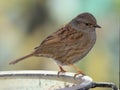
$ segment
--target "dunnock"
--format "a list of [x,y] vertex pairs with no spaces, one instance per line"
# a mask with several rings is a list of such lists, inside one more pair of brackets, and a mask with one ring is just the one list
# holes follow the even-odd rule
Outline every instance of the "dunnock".
[[81,72],[80,69],[73,65],[76,62],[80,60],[85,56],[87,55],[90,50],[91,50],[95,43],[96,39],[96,33],[95,29],[97,28],[101,28],[97,23],[95,18],[92,14],[88,13],[82,13],[76,17],[63,27],[49,36],[37,47],[35,49],[31,54],[25,56],[14,61],[10,62],[10,64],[14,64],[22,60],[32,56],[45,57],[51,58],[55,60],[57,63],[60,69],[61,70],[57,73],[59,74],[61,72],[65,72],[65,70],[61,67],[64,65],[69,65],[71,66],[79,72],[76,74],[85,74]]

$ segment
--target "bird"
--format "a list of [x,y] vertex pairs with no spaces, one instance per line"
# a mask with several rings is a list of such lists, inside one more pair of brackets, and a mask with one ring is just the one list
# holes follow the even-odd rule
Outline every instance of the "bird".
[[43,57],[52,58],[57,64],[60,70],[59,72],[58,70],[58,76],[61,72],[63,73],[67,71],[63,69],[63,66],[70,66],[74,68],[77,72],[75,75],[75,77],[79,74],[85,75],[85,73],[79,69],[80,68],[74,65],[74,64],[79,61],[89,53],[93,47],[96,41],[96,28],[100,28],[102,27],[98,25],[96,19],[92,14],[88,12],[85,12],[78,15],[65,25],[56,31],[54,32],[43,40],[39,46],[35,47],[33,52],[20,58],[10,62],[9,64],[14,64],[18,63],[18,62],[30,57],[34,56],[39,57]]

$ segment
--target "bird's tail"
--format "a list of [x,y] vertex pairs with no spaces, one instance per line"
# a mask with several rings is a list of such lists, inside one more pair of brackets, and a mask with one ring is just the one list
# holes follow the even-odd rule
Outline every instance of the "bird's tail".
[[30,57],[34,55],[36,53],[33,52],[29,54],[18,59],[12,61],[8,64],[14,64],[18,63],[18,62]]

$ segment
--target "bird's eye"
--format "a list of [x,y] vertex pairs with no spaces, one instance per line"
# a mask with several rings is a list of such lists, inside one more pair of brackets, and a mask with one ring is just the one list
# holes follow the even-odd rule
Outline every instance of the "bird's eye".
[[89,23],[85,23],[86,26],[91,25]]

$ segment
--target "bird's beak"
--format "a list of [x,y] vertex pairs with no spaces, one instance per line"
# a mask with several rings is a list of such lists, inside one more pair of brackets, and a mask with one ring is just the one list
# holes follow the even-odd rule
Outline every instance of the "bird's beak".
[[102,27],[96,24],[95,26],[96,28],[100,28]]

